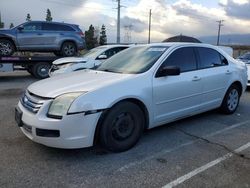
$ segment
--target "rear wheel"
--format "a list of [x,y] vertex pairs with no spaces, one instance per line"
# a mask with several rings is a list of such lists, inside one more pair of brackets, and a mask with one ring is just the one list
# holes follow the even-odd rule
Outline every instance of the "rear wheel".
[[60,53],[64,56],[72,56],[76,55],[77,51],[76,45],[72,42],[64,42],[62,46],[61,51]]
[[14,52],[15,51],[15,47],[14,45],[10,40],[6,39],[0,39],[0,56],[11,56]]
[[220,108],[221,111],[226,114],[231,114],[235,112],[238,106],[240,97],[240,90],[238,86],[236,85],[232,85],[228,90],[225,96],[224,97],[222,104]]
[[145,122],[143,113],[139,106],[133,103],[129,102],[121,102],[114,106],[108,113],[104,119],[100,131],[100,141],[102,146],[108,150],[115,152],[120,152],[125,151],[129,149],[135,145],[138,141],[143,131]]
[[37,78],[42,79],[49,77],[49,70],[51,66],[49,63],[40,62],[42,63],[37,63],[33,65],[33,67],[32,71],[33,75]]

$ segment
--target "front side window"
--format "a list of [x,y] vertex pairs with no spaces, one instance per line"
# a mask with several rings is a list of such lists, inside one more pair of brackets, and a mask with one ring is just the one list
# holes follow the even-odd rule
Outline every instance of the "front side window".
[[195,70],[197,69],[197,66],[196,59],[193,47],[183,47],[176,50],[172,53],[169,56],[164,62],[161,67],[161,68],[167,66],[175,66],[179,68],[181,72],[185,72]]
[[97,70],[104,71],[121,73],[130,74],[137,74],[145,72],[151,68],[154,64],[168,48],[167,46],[136,46],[138,47],[133,47],[123,51],[112,57],[100,65],[97,69]]
[[26,23],[28,24],[24,24],[23,27],[24,27],[23,31],[36,31],[41,30],[41,24],[39,23]]
[[203,69],[204,68],[211,68],[213,67],[226,65],[228,64],[227,59],[218,52],[217,51],[210,48],[200,47],[197,48],[197,49],[200,59],[200,63],[199,68]]

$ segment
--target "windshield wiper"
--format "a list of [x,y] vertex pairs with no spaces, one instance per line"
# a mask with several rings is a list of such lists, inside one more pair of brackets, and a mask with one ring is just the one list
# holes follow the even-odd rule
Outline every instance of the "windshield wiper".
[[110,72],[115,73],[119,73],[123,74],[123,72],[116,71],[111,69],[102,69],[104,70],[101,69],[100,71]]

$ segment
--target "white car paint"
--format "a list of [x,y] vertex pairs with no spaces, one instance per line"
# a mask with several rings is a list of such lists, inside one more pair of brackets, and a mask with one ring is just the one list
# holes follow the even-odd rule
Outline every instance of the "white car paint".
[[[64,148],[79,148],[88,147],[93,145],[96,128],[99,119],[104,111],[120,101],[132,98],[139,101],[145,106],[148,116],[148,129],[189,116],[219,107],[230,85],[236,81],[240,82],[242,86],[242,93],[246,88],[247,78],[246,65],[235,60],[222,50],[216,47],[205,44],[179,43],[160,43],[146,46],[159,49],[159,46],[167,49],[148,71],[138,74],[126,74],[89,70],[84,70],[54,77],[37,82],[29,86],[26,91],[31,99],[36,101],[43,100],[43,103],[37,113],[30,112],[20,101],[18,107],[22,113],[22,122],[26,125],[30,126],[32,131],[28,132],[24,127],[21,127],[22,132],[29,138],[34,141],[51,147]],[[217,67],[212,69],[204,69],[187,72],[184,72],[177,76],[169,76],[158,78],[155,77],[156,72],[164,60],[174,51],[179,48],[186,47],[198,47],[213,48],[223,55],[230,63],[226,66]],[[62,119],[56,119],[47,115],[51,104],[58,96],[74,92],[82,92],[71,104],[68,110],[68,114],[63,116]],[[42,129],[55,130],[60,130],[60,136],[55,138],[44,137],[36,136],[36,128]],[[137,45],[140,47],[145,45]]]
[[[128,45],[103,45],[105,46],[100,46],[95,48],[91,50],[86,54],[81,57],[68,57],[62,58],[55,60],[52,64],[52,68],[51,68],[49,73],[50,77],[53,76],[65,73],[69,73],[75,71],[85,69],[89,69],[98,66],[108,58],[98,59],[98,57],[107,51],[113,48],[122,47],[128,47]],[[56,70],[55,68],[56,66]]]

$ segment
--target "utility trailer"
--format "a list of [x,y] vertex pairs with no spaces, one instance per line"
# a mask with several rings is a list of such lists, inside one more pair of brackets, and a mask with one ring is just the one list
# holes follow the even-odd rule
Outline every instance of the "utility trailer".
[[61,57],[53,56],[12,56],[8,57],[0,57],[0,72],[12,72],[18,70],[23,70],[27,71],[33,76],[40,79],[47,78],[48,76],[49,70],[52,64],[52,62]]

